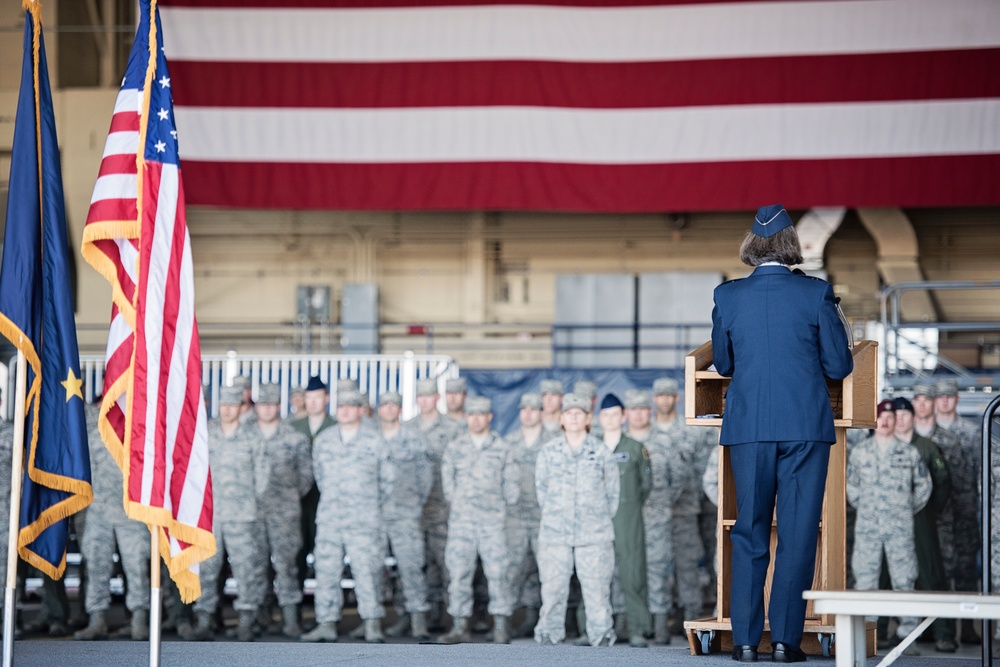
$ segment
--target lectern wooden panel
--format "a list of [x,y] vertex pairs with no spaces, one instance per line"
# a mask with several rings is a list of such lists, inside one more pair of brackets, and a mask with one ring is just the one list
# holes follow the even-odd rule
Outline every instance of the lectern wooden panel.
[[[842,381],[828,381],[837,440],[831,452],[818,540],[816,570],[813,585],[814,590],[843,590],[846,582],[846,428],[874,428],[876,418],[877,342],[863,339],[853,348],[854,372]],[[727,447],[720,448],[719,464],[718,530],[717,537],[718,607],[716,617],[685,622],[692,653],[703,653],[709,650],[729,650],[732,646],[729,602],[732,552],[730,534],[736,519],[735,490]],[[687,424],[694,426],[721,426],[725,407],[725,395],[730,379],[712,370],[712,346],[710,340],[687,356],[685,362],[685,412]],[[802,648],[807,653],[831,655],[831,639],[835,630],[833,615],[814,615],[811,602],[807,607],[806,629]],[[765,587],[765,609],[770,592],[777,532],[772,527],[771,547],[772,559]],[[869,655],[875,655],[874,623],[867,633]],[[768,653],[770,640],[767,621],[760,651]]]

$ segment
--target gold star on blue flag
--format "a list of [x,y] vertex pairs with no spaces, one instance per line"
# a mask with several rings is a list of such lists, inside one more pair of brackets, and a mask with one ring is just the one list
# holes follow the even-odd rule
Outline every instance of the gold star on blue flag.
[[22,352],[29,366],[25,442],[26,450],[22,489],[18,551],[22,558],[54,579],[63,575],[68,528],[66,517],[86,507],[92,499],[91,476],[75,323],[71,298],[71,281],[60,162],[38,2],[24,2],[26,13],[22,75],[14,131],[2,264],[0,268],[0,332]]

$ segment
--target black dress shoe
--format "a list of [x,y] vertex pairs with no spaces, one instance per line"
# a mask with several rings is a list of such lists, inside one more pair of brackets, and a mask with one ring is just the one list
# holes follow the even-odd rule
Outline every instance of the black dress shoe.
[[796,662],[802,662],[806,661],[806,655],[800,650],[782,642],[774,642],[772,649],[772,660],[775,662],[789,663]]
[[758,662],[758,651],[756,646],[744,645],[736,646],[732,649],[732,659],[741,662]]

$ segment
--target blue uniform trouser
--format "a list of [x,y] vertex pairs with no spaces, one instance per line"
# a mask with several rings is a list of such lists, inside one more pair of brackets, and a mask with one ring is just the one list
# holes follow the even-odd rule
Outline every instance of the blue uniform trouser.
[[770,558],[771,521],[776,509],[778,538],[768,614],[772,642],[783,642],[798,649],[803,633],[806,603],[802,596],[803,591],[811,588],[814,574],[816,549],[830,450],[829,443],[797,442],[763,442],[733,445],[728,448],[736,488],[737,520],[731,532],[732,552],[732,569],[730,609],[734,645],[758,645],[762,636],[764,620],[764,586]]

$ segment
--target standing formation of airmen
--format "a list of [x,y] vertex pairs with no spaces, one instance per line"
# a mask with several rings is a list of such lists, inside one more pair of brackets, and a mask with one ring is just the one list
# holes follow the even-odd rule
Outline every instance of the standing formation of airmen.
[[[508,643],[512,636],[532,636],[541,643],[560,643],[567,635],[567,610],[574,578],[582,595],[579,644],[606,645],[627,638],[631,645],[666,644],[682,622],[705,614],[714,561],[718,453],[715,429],[688,427],[678,409],[678,383],[669,377],[655,380],[652,389],[605,395],[595,416],[597,386],[581,380],[568,395],[560,381],[547,379],[519,398],[519,424],[505,439],[493,430],[490,399],[468,395],[464,379],[448,381],[443,414],[436,380],[416,382],[418,415],[403,424],[401,395],[390,391],[379,396],[377,419],[366,416],[367,398],[353,381],[338,381],[334,419],[327,386],[315,376],[304,389],[294,421],[279,419],[280,386],[260,383],[254,405],[245,378],[220,391],[218,419],[210,422],[208,431],[218,553],[200,567],[202,595],[194,604],[195,624],[181,633],[186,639],[207,640],[217,635],[222,568],[227,559],[237,585],[235,638],[245,642],[270,629],[272,596],[281,608],[281,633],[307,641],[338,641],[345,561],[349,563],[361,624],[353,635],[382,643],[386,598],[383,563],[391,553],[398,573],[393,599],[399,618],[384,634],[425,639],[445,629],[445,604],[453,622],[442,643],[470,641],[476,566],[484,575],[494,643]],[[980,426],[957,415],[958,389],[953,380],[915,384],[912,398],[881,401],[874,433],[848,444],[847,498],[857,515],[850,564],[857,588],[976,590]],[[122,634],[140,640],[149,636],[149,537],[147,527],[124,516],[121,471],[96,432],[96,405],[87,409],[95,502],[76,518],[86,570],[85,609],[90,619],[76,639],[107,639],[112,557],[117,544],[127,581],[126,605],[132,617]],[[935,625],[935,648],[946,653],[979,640],[973,622],[942,621]],[[314,555],[316,627],[303,634],[299,613],[309,552]],[[891,637],[879,636],[882,647],[899,643],[917,624],[906,616]],[[1000,581],[1000,537],[994,536],[993,575]],[[10,461],[0,456],[0,485],[7,484]],[[994,486],[1000,483],[1000,456],[990,462]],[[1000,503],[994,502],[993,531],[1000,533]],[[0,423],[0,441],[12,440],[10,424]],[[509,626],[514,610],[522,610],[522,625]]]

